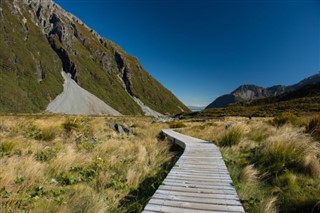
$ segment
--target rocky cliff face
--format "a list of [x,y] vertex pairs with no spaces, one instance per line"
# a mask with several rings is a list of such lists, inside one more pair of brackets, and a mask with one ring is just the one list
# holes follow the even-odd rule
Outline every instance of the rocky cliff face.
[[213,108],[218,108],[227,106],[227,105],[243,101],[248,102],[258,99],[263,98],[271,97],[283,94],[288,92],[292,92],[297,90],[307,85],[309,85],[316,84],[320,82],[320,74],[316,74],[303,80],[296,84],[288,86],[278,85],[266,88],[254,85],[242,85],[235,90],[229,94],[223,95],[214,100],[213,102],[206,107],[206,109]]
[[61,7],[51,0],[0,0],[1,35],[0,42],[1,49],[0,58],[0,90],[4,91],[0,96],[0,112],[36,112],[44,110],[49,103],[63,90],[63,79],[61,75],[61,70],[70,74],[72,79],[80,86],[91,93],[116,110],[123,114],[145,114],[145,107],[141,107],[141,102],[147,107],[160,113],[176,113],[189,110],[171,92],[166,89],[148,73],[142,67],[136,58],[128,55],[117,45],[101,36],[73,15],[65,11]]

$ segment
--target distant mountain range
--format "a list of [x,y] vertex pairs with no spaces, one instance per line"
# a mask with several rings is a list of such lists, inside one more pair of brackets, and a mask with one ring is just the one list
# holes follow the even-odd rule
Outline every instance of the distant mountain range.
[[39,112],[46,111],[70,114],[151,115],[156,116],[167,113],[174,114],[190,111],[187,107],[148,73],[142,66],[136,58],[129,55],[120,47],[113,42],[101,36],[76,17],[65,11],[52,0],[5,0],[0,2],[0,81],[0,113],[17,112]]
[[191,111],[195,112],[196,111],[200,111],[206,108],[204,107],[206,106],[187,106]]
[[288,86],[280,85],[276,85],[271,87],[265,88],[255,85],[241,85],[235,90],[229,94],[223,95],[219,97],[206,107],[206,109],[215,108],[220,108],[225,107],[229,105],[241,102],[246,103],[250,103],[253,101],[267,98],[276,97],[287,97],[285,96],[279,96],[285,94],[295,94],[289,92],[294,92],[308,85],[315,85],[320,83],[320,73],[319,73],[305,79],[301,81],[296,84]]

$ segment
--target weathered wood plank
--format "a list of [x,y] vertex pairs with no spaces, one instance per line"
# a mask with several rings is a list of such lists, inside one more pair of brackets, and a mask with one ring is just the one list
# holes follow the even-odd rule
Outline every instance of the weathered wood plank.
[[[212,198],[229,199],[234,199],[238,200],[238,196],[234,194],[231,195],[227,194],[203,194],[191,192],[185,192],[184,191],[183,196],[195,197],[200,198]],[[173,191],[164,190],[158,189],[155,194],[175,195],[180,195],[181,197],[181,192]]]
[[176,182],[164,181],[164,185],[169,186],[176,186],[188,188],[192,188],[207,189],[213,189],[230,190],[234,191],[234,187],[230,185],[222,185],[217,183],[216,185],[210,185],[200,184],[198,183],[192,184],[184,182],[183,183],[179,182]]
[[202,198],[192,197],[180,195],[168,195],[158,194],[156,193],[153,197],[153,198],[162,199],[166,199],[170,200],[179,201],[184,202],[182,201],[189,202],[202,203],[209,204],[228,205],[232,205],[239,206],[239,200],[231,199],[227,199],[209,198]]
[[178,191],[182,193],[185,192],[189,192],[205,194],[232,194],[236,195],[238,194],[234,191],[219,189],[211,189],[193,188],[187,188],[185,187],[173,186],[162,185],[158,188],[161,189],[171,191]]
[[243,209],[242,206],[222,205],[212,204],[208,204],[189,202],[167,200],[152,198],[149,202],[150,204],[161,205],[167,206],[178,207],[193,209],[201,210],[218,211],[236,211],[234,212],[240,211]]
[[[175,207],[159,205],[152,204],[148,204],[145,209],[159,212],[172,213],[209,213],[213,211],[203,210],[195,209],[191,209]],[[226,213],[226,211],[215,211],[215,213]]]

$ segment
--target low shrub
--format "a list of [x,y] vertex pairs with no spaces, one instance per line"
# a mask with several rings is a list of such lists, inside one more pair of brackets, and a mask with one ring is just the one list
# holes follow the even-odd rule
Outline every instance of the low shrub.
[[72,119],[68,118],[64,124],[63,122],[63,128],[64,128],[66,132],[71,132],[73,130],[79,129],[81,125],[81,121],[75,118],[76,119]]
[[46,129],[42,129],[41,135],[40,139],[44,141],[51,141],[55,138],[56,134],[56,131],[58,131],[54,128],[44,128]]
[[282,126],[289,123],[293,125],[295,125],[299,124],[299,118],[295,115],[289,112],[285,112],[281,114],[273,118],[275,119],[272,120],[272,124],[278,127]]
[[56,150],[52,148],[48,147],[47,146],[44,150],[40,151],[35,154],[35,159],[38,161],[46,162],[51,160],[56,157]]
[[248,134],[248,138],[254,141],[259,143],[267,139],[270,135],[270,134],[267,128],[252,128],[250,132]]
[[314,137],[318,139],[320,139],[320,115],[318,115],[311,119],[309,123],[307,124],[306,129],[306,133],[308,133],[312,135]]
[[187,126],[182,122],[178,121],[177,121],[173,121],[169,123],[169,127],[172,128],[183,128]]
[[219,145],[224,146],[230,146],[237,145],[241,140],[243,136],[243,131],[238,127],[234,127],[230,129],[226,131],[226,132],[222,138],[219,142]]
[[62,173],[57,178],[57,180],[63,185],[71,185],[82,182],[91,182],[95,177],[98,173],[98,168],[94,167],[96,166],[90,166],[92,167],[85,168],[74,166],[73,166],[68,169],[70,170]]
[[57,129],[51,128],[41,129],[38,127],[34,125],[31,125],[31,126],[27,128],[26,133],[27,137],[31,138],[32,139],[38,140],[49,141],[53,140],[55,138],[56,130]]
[[41,140],[42,134],[42,133],[41,129],[34,125],[29,126],[26,130],[26,132],[25,132],[27,137],[33,139],[37,140]]
[[15,145],[11,142],[2,142],[0,145],[0,157],[6,156],[10,155],[13,150],[14,146]]

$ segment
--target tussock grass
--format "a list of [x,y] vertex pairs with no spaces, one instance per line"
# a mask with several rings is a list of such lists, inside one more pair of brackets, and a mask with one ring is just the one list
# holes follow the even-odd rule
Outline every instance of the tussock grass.
[[[146,201],[147,196],[140,200],[132,200],[129,206],[123,199],[132,192],[139,189],[144,181],[153,178],[154,182],[159,174],[163,172],[162,167],[172,161],[173,155],[169,150],[171,145],[164,141],[158,141],[157,136],[162,128],[167,128],[166,124],[157,123],[153,124],[151,118],[136,117],[107,118],[103,117],[57,116],[39,115],[35,116],[0,116],[0,208],[13,212],[115,212],[120,206],[123,212],[129,211],[127,208],[134,206],[130,211],[140,211]],[[135,135],[125,135],[116,133],[111,127],[114,122],[123,123],[134,131]],[[151,191],[145,193],[150,195]],[[151,182],[148,186],[155,183]]]
[[288,112],[284,112],[277,116],[272,120],[272,124],[273,124],[278,127],[285,125],[286,124],[290,124],[288,123],[295,125],[299,124],[299,119],[295,114]]
[[288,128],[282,128],[277,135],[271,137],[264,143],[260,146],[256,153],[256,161],[260,168],[266,171],[272,175],[277,175],[282,173],[286,170],[306,171],[310,171],[311,174],[316,174],[320,168],[317,168],[316,164],[312,163],[312,159],[316,159],[320,152],[320,148],[319,143],[311,141],[311,139],[300,132],[293,131]]
[[278,213],[278,210],[276,205],[277,201],[277,198],[275,197],[271,197],[266,199],[261,203],[259,210],[260,213]]
[[183,123],[184,122],[179,121],[173,121],[169,123],[169,128],[182,128],[187,126]]
[[228,130],[227,130],[225,134],[221,139],[219,142],[219,145],[224,146],[231,146],[236,145],[240,142],[243,135],[242,129],[239,127],[235,127]]
[[306,126],[306,132],[310,134],[314,137],[318,139],[320,139],[320,115],[316,115],[318,116],[315,116],[310,120]]
[[[191,128],[180,130],[185,134],[211,141],[219,146],[225,162],[227,166],[235,187],[246,212],[265,212],[306,213],[320,211],[320,207],[319,203],[320,199],[320,144],[318,138],[310,136],[310,130],[317,126],[317,121],[312,121],[311,127],[305,130],[303,124],[307,118],[300,118],[292,115],[284,114],[281,119],[257,118],[249,120],[245,118],[231,117],[227,117],[223,119],[194,121],[189,123],[185,122]],[[221,141],[231,130],[236,128],[241,128],[241,136],[235,138],[229,141],[238,141],[229,146],[225,146]],[[229,124],[233,124],[231,129],[224,128]]]
[[253,165],[249,165],[245,167],[244,167],[241,172],[240,174],[240,178],[241,182],[245,183],[246,184],[253,184],[257,182],[258,180],[259,175],[259,171],[253,167],[255,166]]

